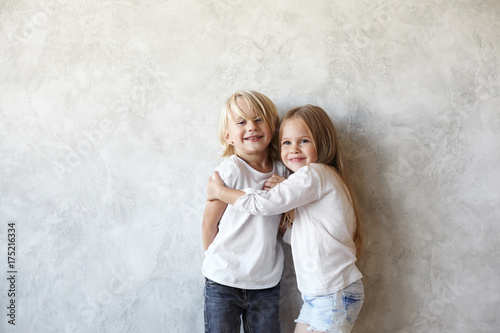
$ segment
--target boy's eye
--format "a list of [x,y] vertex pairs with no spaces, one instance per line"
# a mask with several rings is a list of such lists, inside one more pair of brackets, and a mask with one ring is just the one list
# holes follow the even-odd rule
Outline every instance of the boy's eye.
[[262,118],[258,118],[253,121],[257,122],[262,122]]
[[240,120],[242,121],[237,121],[236,123],[237,125],[241,125],[245,124],[245,120]]

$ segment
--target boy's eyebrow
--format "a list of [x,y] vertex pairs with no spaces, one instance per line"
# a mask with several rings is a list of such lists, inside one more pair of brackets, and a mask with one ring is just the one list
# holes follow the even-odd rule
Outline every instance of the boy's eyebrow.
[[262,117],[258,117],[258,116],[253,118],[251,117],[244,117],[240,115],[239,115],[235,118],[231,117],[232,120],[236,122],[238,122],[244,120],[249,120],[254,121],[258,119],[265,119]]
[[233,121],[238,122],[244,119],[244,118],[240,116],[236,118],[232,118]]
[[231,120],[236,121],[234,122],[240,121],[245,118],[240,115],[238,113],[235,118],[232,114],[229,118]]

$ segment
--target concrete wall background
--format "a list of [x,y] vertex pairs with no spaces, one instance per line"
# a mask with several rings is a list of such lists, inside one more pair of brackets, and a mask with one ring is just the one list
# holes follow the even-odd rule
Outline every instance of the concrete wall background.
[[[355,332],[495,332],[499,327],[500,283],[499,223],[500,103],[499,57],[500,41],[500,1],[389,1],[222,1],[56,0],[0,1],[0,250],[3,281],[1,332],[203,332],[201,216],[204,206],[206,180],[218,163],[217,120],[223,101],[238,88],[262,91],[276,103],[281,113],[307,102],[323,107],[337,124],[355,174],[364,219],[365,251],[359,265],[365,276],[366,298]],[[300,304],[289,257],[283,280],[282,324],[284,332],[290,332]],[[16,298],[8,296],[8,223],[16,223]],[[10,299],[16,302],[16,326],[8,324]]]

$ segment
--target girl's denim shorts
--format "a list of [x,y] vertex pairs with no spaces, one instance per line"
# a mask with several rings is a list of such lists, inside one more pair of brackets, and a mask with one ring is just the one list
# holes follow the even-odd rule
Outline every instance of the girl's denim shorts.
[[294,322],[310,325],[308,329],[320,332],[327,332],[331,333],[336,332],[351,332],[353,326],[361,309],[364,299],[364,287],[362,281],[358,280],[338,292],[329,295],[321,296],[312,296],[302,295],[304,303],[301,309],[299,316]]

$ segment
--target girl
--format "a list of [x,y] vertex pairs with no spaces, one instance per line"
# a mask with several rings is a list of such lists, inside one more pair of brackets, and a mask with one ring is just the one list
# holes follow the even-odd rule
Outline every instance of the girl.
[[283,118],[279,134],[281,158],[285,166],[294,173],[288,179],[277,185],[268,192],[249,188],[239,191],[225,187],[215,173],[207,187],[208,199],[218,199],[230,204],[236,209],[262,215],[278,214],[292,210],[288,215],[293,224],[291,239],[292,253],[295,266],[298,287],[301,292],[304,303],[296,322],[295,332],[350,332],[357,318],[364,299],[364,288],[361,281],[362,275],[355,264],[361,252],[361,230],[356,198],[338,142],[336,132],[332,123],[325,111],[315,106],[308,105],[290,110]]
[[[205,332],[217,333],[230,332],[239,332],[242,318],[245,332],[280,332],[279,315],[280,281],[283,268],[283,253],[281,245],[277,237],[280,215],[258,216],[236,210],[222,201],[207,201],[202,224],[203,242],[205,253],[202,271],[206,278],[205,291]],[[219,130],[219,138],[224,147],[223,157],[227,157],[217,169],[224,183],[230,188],[263,188],[266,181],[275,173],[283,175],[285,168],[278,162],[277,129],[279,122],[279,117],[276,107],[269,98],[255,91],[238,91],[229,98],[221,115]]]

